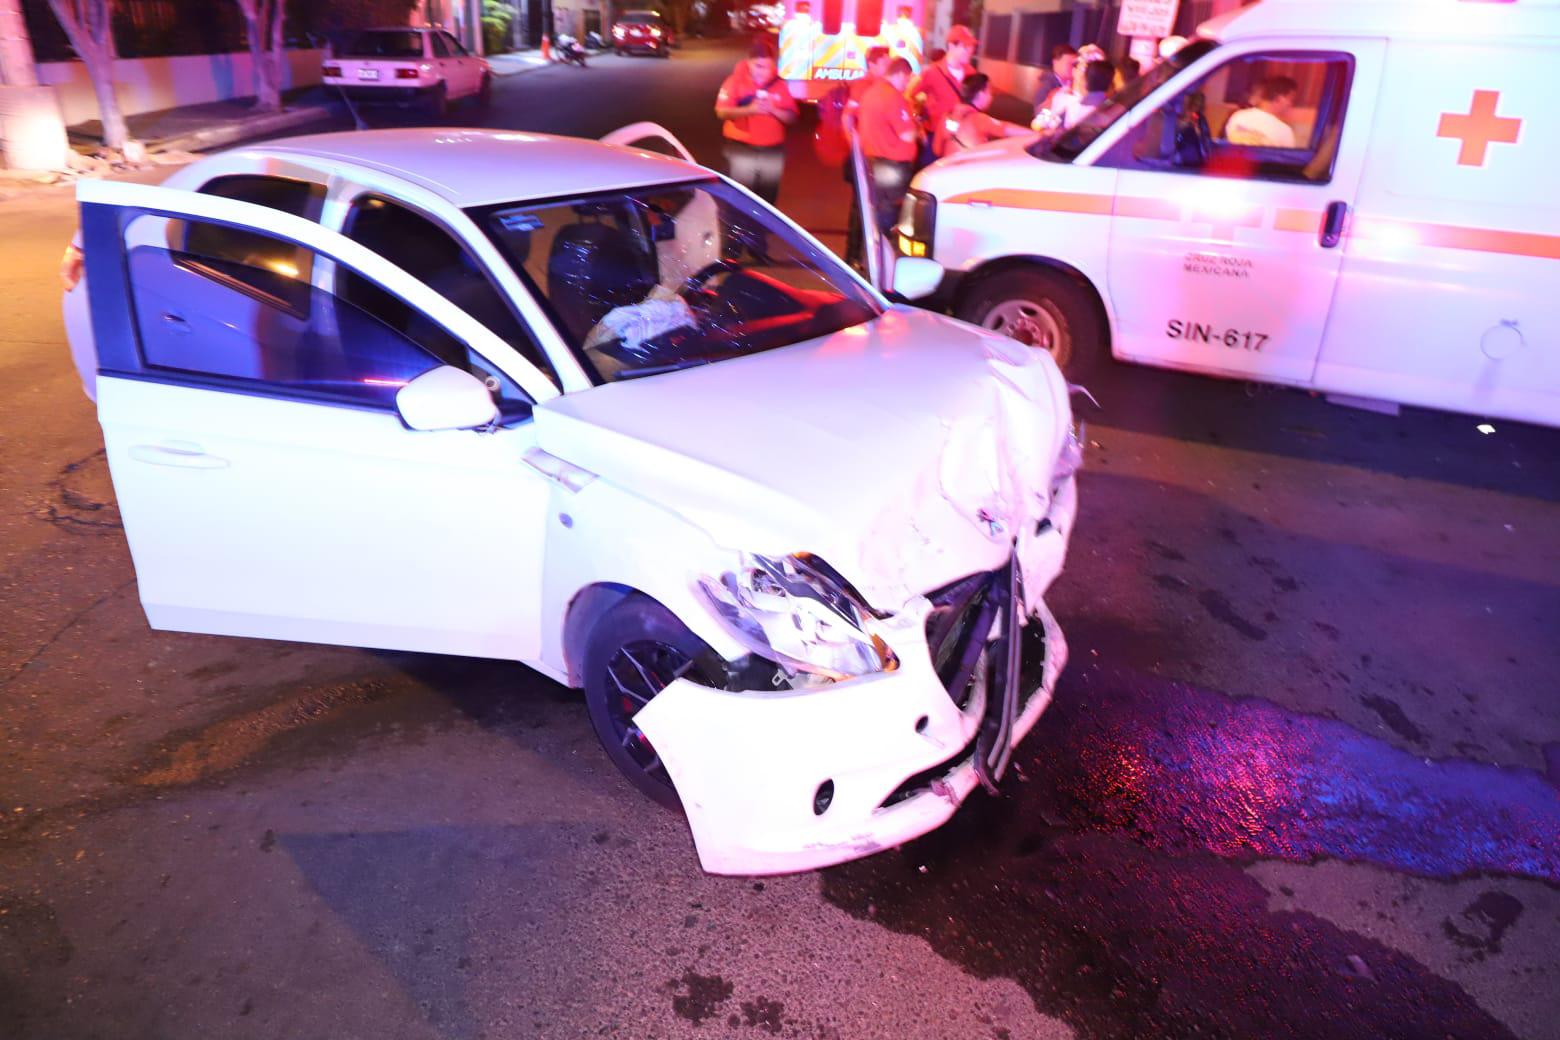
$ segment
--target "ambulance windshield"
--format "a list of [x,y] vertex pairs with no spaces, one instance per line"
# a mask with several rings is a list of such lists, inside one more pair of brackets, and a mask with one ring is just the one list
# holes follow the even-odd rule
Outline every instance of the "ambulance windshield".
[[1159,87],[1216,47],[1212,40],[1198,39],[1192,41],[1108,98],[1106,102],[1082,119],[1076,126],[1044,135],[1027,149],[1032,156],[1050,161],[1072,162],[1103,132],[1139,105]]

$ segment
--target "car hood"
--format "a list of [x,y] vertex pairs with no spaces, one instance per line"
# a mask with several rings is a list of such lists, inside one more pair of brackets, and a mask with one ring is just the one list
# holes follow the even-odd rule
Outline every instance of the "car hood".
[[662,375],[614,383],[544,402],[534,414],[541,449],[687,518],[723,547],[775,555],[808,551],[825,559],[879,609],[896,610],[913,596],[1005,562],[1021,524],[1034,523],[1048,510],[1052,471],[1070,419],[1066,385],[1049,356],[953,320],[908,308],[894,308],[875,321],[791,347]]

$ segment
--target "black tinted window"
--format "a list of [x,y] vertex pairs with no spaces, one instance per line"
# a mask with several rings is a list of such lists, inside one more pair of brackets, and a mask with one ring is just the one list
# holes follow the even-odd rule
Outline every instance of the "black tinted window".
[[424,55],[422,33],[408,30],[404,31],[380,31],[362,32],[351,38],[341,50],[339,56],[353,58],[416,59]]
[[[376,196],[365,196],[354,202],[344,233],[424,283],[489,329],[542,371],[552,375],[546,358],[472,254],[438,224],[400,205]],[[337,288],[343,297],[372,314],[391,327],[412,333],[428,327],[426,320],[402,301],[352,273],[344,270],[338,276]]]
[[445,58],[450,57],[451,52],[442,34],[434,34],[431,38],[431,42],[434,54],[437,57]]
[[[421,334],[391,327],[373,314],[290,273],[157,245],[156,218],[142,217],[127,230],[129,278],[139,340],[145,364],[155,368],[247,382],[269,390],[380,407],[392,407],[397,390],[414,377],[441,365],[452,365],[480,377],[492,388],[506,419],[529,415],[529,400],[511,381],[449,334],[429,323]],[[190,221],[190,230],[208,228]]]
[[[311,269],[308,251],[283,240],[241,229],[215,224],[196,223],[185,226],[184,249],[189,255],[203,257],[231,277],[243,278],[246,271],[257,271],[256,288],[266,292],[275,289],[274,279],[264,276],[278,272],[307,282]],[[201,187],[200,193],[252,203],[311,220],[317,220],[324,195],[323,185],[289,178],[257,175],[236,175],[216,178]],[[307,307],[307,300],[295,300],[299,305]]]

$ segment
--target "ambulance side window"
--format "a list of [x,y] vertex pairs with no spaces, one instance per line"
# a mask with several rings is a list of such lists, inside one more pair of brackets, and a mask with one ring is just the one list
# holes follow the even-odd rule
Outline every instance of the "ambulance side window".
[[1224,63],[1160,107],[1112,148],[1100,165],[1126,169],[1155,170],[1240,179],[1322,183],[1330,181],[1343,124],[1353,70],[1353,57],[1343,52],[1274,52],[1243,55]]

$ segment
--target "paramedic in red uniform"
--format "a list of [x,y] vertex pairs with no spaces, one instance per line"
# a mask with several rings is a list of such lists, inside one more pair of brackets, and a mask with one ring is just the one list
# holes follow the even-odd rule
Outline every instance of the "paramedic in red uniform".
[[967,26],[955,25],[948,31],[945,56],[923,70],[908,93],[918,104],[923,129],[928,139],[943,122],[949,113],[962,103],[961,86],[965,76],[973,71],[971,64],[977,39]]
[[[873,86],[882,81],[891,60],[891,51],[887,46],[875,45],[866,51],[864,75],[848,84],[848,97],[842,115],[842,121],[847,134],[854,132],[861,99]],[[843,166],[844,177],[851,190],[851,202],[846,241],[846,261],[861,269],[863,263],[863,240],[860,201],[857,197],[853,162],[848,159]]]
[[911,67],[904,57],[892,59],[882,81],[873,85],[863,96],[856,117],[857,128],[863,152],[870,167],[876,224],[886,234],[896,221],[915,166],[920,134],[909,103],[904,93],[911,77]]
[[722,84],[716,100],[715,113],[722,120],[728,173],[737,182],[772,204],[777,200],[784,163],[785,126],[796,120],[798,113],[795,101],[784,83],[777,77],[775,53],[768,41],[761,40],[754,43],[748,55]]

